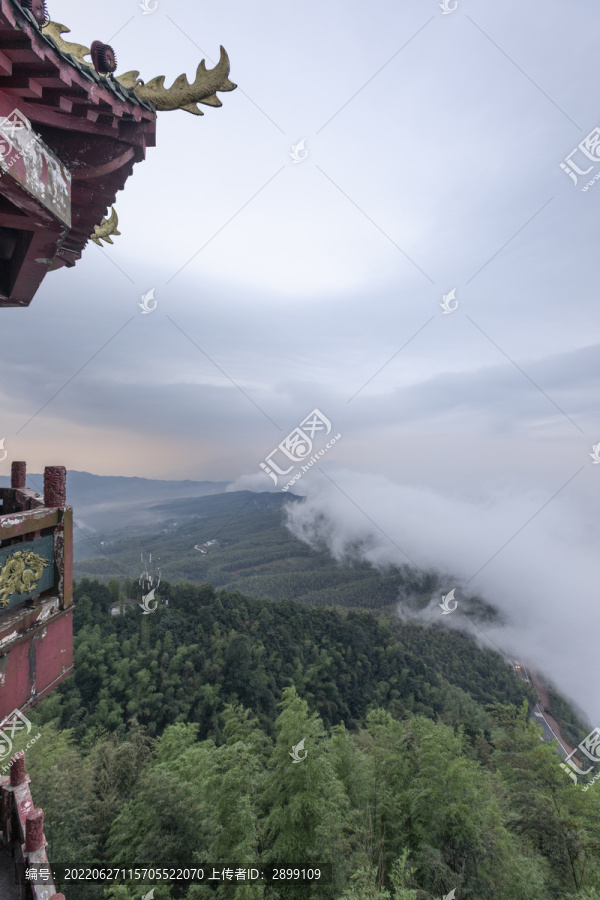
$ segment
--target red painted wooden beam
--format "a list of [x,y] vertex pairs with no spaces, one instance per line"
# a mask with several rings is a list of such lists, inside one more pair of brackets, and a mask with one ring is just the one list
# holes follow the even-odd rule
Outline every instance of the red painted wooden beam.
[[0,75],[4,75],[9,76],[12,74],[12,68],[13,70],[12,62],[8,56],[4,53],[0,51]]
[[104,177],[117,171],[123,167],[134,158],[135,154],[134,148],[129,147],[122,155],[102,165],[93,168],[79,169],[71,169],[71,175],[74,180],[92,180],[98,178]]

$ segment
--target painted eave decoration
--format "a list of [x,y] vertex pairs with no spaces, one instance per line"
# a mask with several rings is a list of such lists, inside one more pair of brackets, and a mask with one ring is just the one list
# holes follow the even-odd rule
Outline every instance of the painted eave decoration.
[[202,59],[192,83],[183,73],[168,87],[163,75],[144,82],[136,69],[118,75],[116,50],[96,39],[89,46],[68,40],[69,28],[51,20],[42,25],[16,0],[0,0],[0,306],[28,306],[48,270],[76,264],[91,237],[97,245],[119,234],[117,214],[113,207],[118,191],[123,189],[135,163],[145,159],[146,147],[155,147],[156,111],[182,110],[197,116],[204,115],[198,104],[214,107],[223,105],[217,94],[237,87],[228,79],[230,63],[222,46],[218,63],[210,70]]

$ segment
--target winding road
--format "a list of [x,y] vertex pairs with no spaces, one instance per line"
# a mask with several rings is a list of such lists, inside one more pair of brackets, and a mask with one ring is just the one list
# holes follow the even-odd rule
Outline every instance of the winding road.
[[[552,719],[554,729],[550,723],[539,702],[534,705],[533,714],[535,720],[542,728],[543,732],[542,739],[546,741],[551,741],[556,740],[559,745],[561,754],[564,760],[574,749],[565,740],[556,721]],[[534,678],[530,678],[530,675],[525,665],[514,660],[510,660],[516,675],[534,688],[540,701],[540,689]]]

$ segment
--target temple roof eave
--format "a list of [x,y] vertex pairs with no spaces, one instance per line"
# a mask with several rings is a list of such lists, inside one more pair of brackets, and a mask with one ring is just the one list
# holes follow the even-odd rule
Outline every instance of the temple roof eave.
[[73,55],[62,50],[51,36],[40,29],[35,19],[29,11],[23,8],[17,0],[0,0],[0,10],[8,19],[13,26],[23,31],[32,42],[32,46],[39,41],[51,49],[58,59],[72,67],[80,76],[108,93],[113,95],[121,100],[143,108],[152,114],[156,114],[156,108],[153,102],[137,95],[134,91],[126,88],[117,81],[108,77],[98,74],[92,66],[83,64]]

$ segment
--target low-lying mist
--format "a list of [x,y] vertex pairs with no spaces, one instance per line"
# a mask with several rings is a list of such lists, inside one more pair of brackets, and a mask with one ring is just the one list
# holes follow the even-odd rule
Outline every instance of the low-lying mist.
[[[503,614],[504,626],[483,625],[490,641],[474,630],[481,642],[493,647],[492,641],[508,654],[527,661],[587,714],[593,725],[600,723],[600,695],[597,688],[599,559],[594,524],[567,493],[551,498],[535,492],[514,496],[495,494],[480,502],[346,470],[329,469],[299,483],[296,493],[304,495],[304,502],[288,505],[286,524],[295,536],[312,544],[324,542],[338,561],[365,560],[378,567],[409,564],[424,570],[434,569],[448,576],[447,590],[455,588],[460,607],[461,595],[477,594]],[[427,608],[427,619],[450,626],[451,616],[442,616],[437,593]]]

